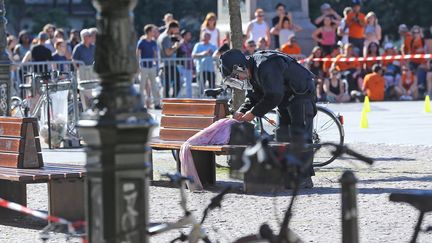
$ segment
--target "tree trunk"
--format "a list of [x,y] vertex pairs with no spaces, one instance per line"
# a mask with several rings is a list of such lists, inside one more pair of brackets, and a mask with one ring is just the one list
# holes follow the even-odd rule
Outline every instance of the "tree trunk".
[[[242,50],[242,45],[243,45],[242,41],[243,37],[242,25],[240,9],[240,0],[228,0],[229,5],[230,25],[230,32],[232,47],[236,49]],[[235,112],[239,108],[244,101],[245,97],[245,92],[242,90],[233,89],[232,98],[232,102],[231,107]]]

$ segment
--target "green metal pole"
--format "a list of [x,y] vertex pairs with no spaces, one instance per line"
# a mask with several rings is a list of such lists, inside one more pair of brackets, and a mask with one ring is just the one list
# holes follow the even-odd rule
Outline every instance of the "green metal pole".
[[5,13],[6,13],[5,9],[4,0],[0,0],[0,116],[6,116],[10,115],[10,107],[11,89],[12,89],[10,77],[10,69],[11,63],[7,55],[6,50],[7,46],[6,35],[6,25],[7,21],[5,17]]
[[345,171],[341,177],[340,181],[342,188],[342,243],[359,243],[358,223],[357,199],[356,201],[357,191],[356,187],[357,179],[352,171]]
[[131,242],[129,243],[148,242],[146,228],[148,221],[148,193],[150,166],[145,162],[150,162],[147,143],[153,127],[154,123],[150,115],[143,110],[140,97],[132,87],[132,79],[138,69],[138,65],[135,55],[136,35],[134,30],[132,9],[136,6],[137,0],[93,0],[93,4],[97,10],[97,24],[98,32],[96,44],[95,69],[101,80],[102,91],[94,102],[95,109],[91,112],[83,113],[79,126],[80,133],[87,144],[87,187],[86,198],[87,208],[86,213],[88,241],[92,243]]

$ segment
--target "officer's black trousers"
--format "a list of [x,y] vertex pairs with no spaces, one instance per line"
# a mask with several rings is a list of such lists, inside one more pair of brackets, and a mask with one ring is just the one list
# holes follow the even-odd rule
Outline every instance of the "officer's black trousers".
[[[290,100],[289,97],[285,97],[282,103],[278,106],[279,120],[279,126],[276,130],[276,140],[280,142],[291,142],[293,145],[312,144],[313,119],[316,114],[316,109],[315,100],[312,95],[299,95]],[[308,163],[309,166],[304,170],[304,176],[309,176],[314,175],[313,164],[312,165],[313,157],[313,150],[306,151],[295,151],[303,163]]]

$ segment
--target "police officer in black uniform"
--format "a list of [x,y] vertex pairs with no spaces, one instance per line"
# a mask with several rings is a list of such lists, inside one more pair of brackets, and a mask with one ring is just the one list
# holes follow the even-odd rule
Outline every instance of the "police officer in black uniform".
[[[234,118],[240,121],[250,122],[256,117],[262,117],[273,109],[277,107],[279,118],[279,126],[276,130],[276,140],[282,142],[290,142],[296,144],[312,143],[312,133],[313,119],[316,113],[316,100],[314,79],[314,75],[307,69],[301,65],[293,58],[287,55],[277,51],[259,51],[249,56],[245,56],[240,50],[233,49],[224,53],[220,58],[220,67],[222,75],[224,79],[224,84],[232,88],[247,90],[247,95],[244,103],[234,115]],[[313,152],[302,153],[301,160],[309,165],[300,183],[300,188],[312,188],[313,184],[310,176],[314,175],[312,163],[313,156]]]

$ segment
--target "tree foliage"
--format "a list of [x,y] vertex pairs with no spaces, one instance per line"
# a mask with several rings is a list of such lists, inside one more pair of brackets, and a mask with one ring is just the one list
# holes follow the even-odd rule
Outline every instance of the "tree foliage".
[[[362,12],[366,14],[367,12],[372,11],[378,16],[379,23],[382,27],[384,35],[388,35],[390,38],[394,39],[398,37],[398,26],[401,24],[406,24],[409,28],[414,25],[418,25],[428,30],[432,24],[432,15],[430,15],[430,11],[432,8],[432,0],[409,0],[411,1],[403,0],[362,0]],[[352,5],[352,0],[328,0],[327,2],[340,14],[342,14],[344,8]],[[309,0],[310,16],[312,20],[320,15],[320,6],[325,1]]]

